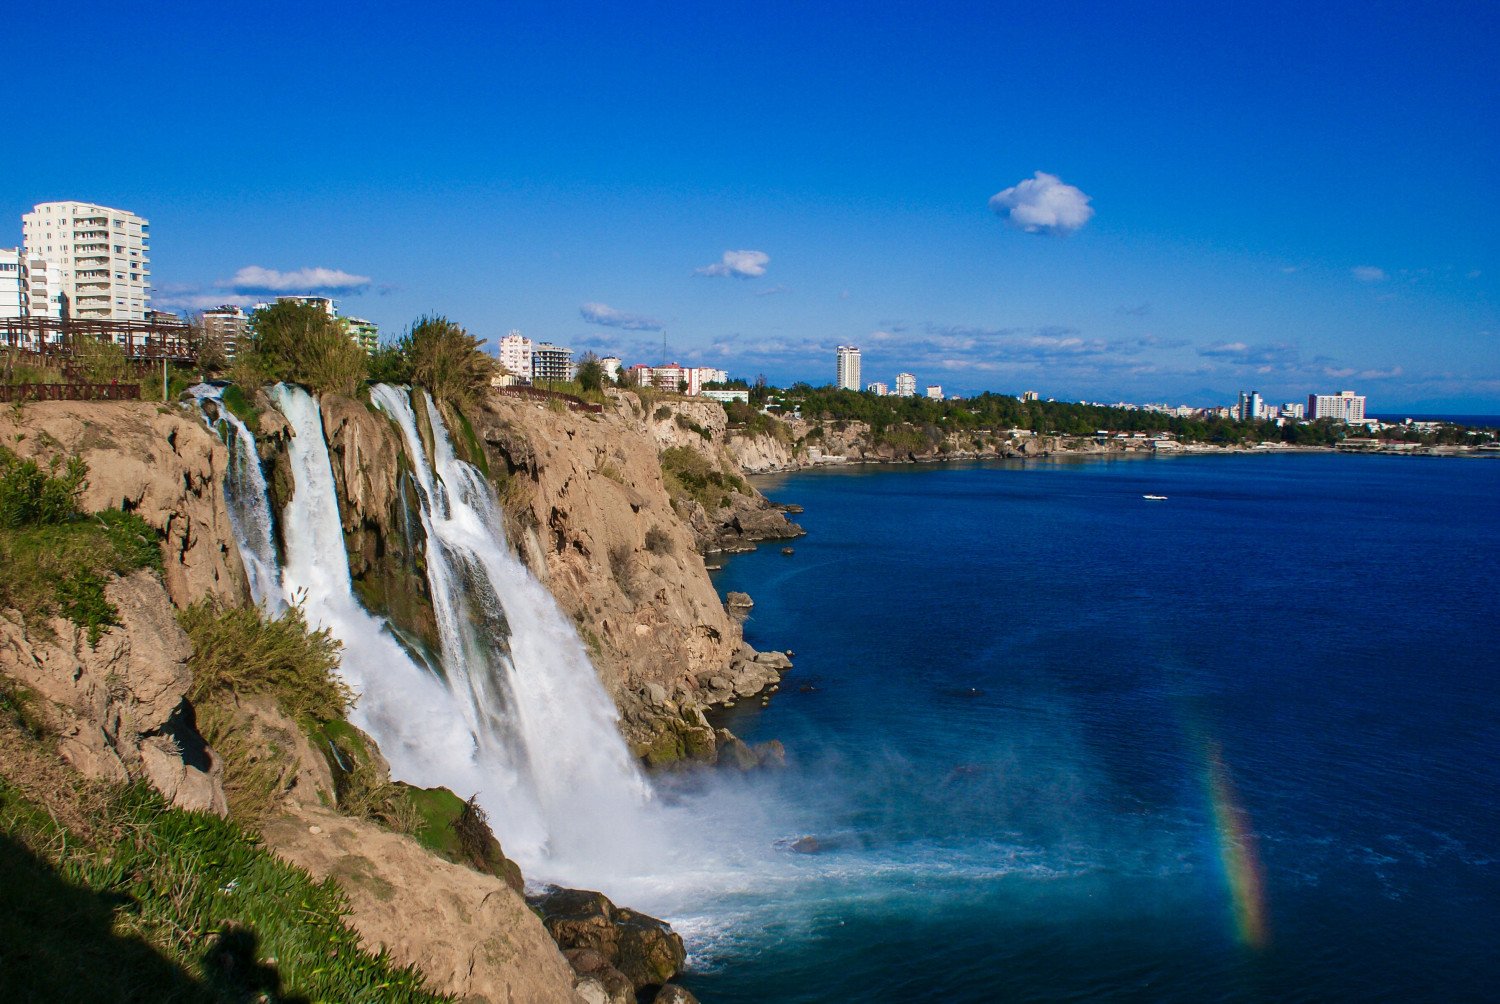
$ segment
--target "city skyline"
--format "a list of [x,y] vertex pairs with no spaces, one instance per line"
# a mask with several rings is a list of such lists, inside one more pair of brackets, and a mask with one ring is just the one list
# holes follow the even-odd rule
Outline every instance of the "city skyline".
[[[1500,412],[1495,129],[1496,74],[1484,51],[1498,16],[1487,4],[1450,4],[1435,12],[1343,5],[1315,10],[1272,4],[1235,12],[1182,9],[1154,20],[1088,7],[1064,14],[938,6],[921,12],[878,6],[857,23],[789,7],[769,7],[748,22],[704,11],[642,19],[601,9],[563,31],[548,9],[520,7],[467,20],[438,10],[415,26],[377,5],[349,42],[334,10],[221,20],[185,12],[96,12],[117,46],[56,80],[52,103],[67,115],[126,65],[141,68],[138,102],[99,110],[101,128],[39,145],[0,180],[1,248],[20,244],[19,217],[41,201],[79,200],[129,208],[152,221],[152,307],[192,309],[265,300],[279,293],[324,293],[393,336],[422,313],[443,312],[496,346],[506,332],[657,363],[664,337],[675,360],[822,384],[836,345],[859,344],[866,381],[907,370],[962,394],[1037,388],[1062,399],[1228,401],[1251,385],[1273,401],[1356,386],[1389,409]],[[232,122],[234,157],[209,142],[162,143],[162,128],[140,128],[143,106],[165,124],[215,131]],[[373,80],[366,71],[420,51],[430,72]],[[45,14],[27,9],[14,17],[21,36],[45,29]],[[222,72],[226,40],[257,83]]]

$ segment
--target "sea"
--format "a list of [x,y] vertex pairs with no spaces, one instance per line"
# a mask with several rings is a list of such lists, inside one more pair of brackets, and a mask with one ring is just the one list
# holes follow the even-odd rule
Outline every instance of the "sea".
[[745,637],[758,648],[793,649],[795,666],[767,706],[751,699],[726,713],[727,724],[749,742],[783,741],[789,766],[756,783],[786,823],[775,875],[703,910],[737,918],[723,927],[688,928],[691,970],[683,981],[706,1002],[985,1001],[1446,1001],[1500,998],[1500,460],[1302,454],[1034,461],[820,469],[760,481],[773,500],[802,504],[807,537],[726,559],[715,585],[754,597]]

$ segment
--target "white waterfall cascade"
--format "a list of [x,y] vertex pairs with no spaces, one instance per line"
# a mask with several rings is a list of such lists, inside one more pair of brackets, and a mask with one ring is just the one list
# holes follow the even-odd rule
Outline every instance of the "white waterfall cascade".
[[339,672],[358,697],[350,719],[377,741],[396,778],[425,787],[444,785],[457,792],[472,793],[486,786],[488,771],[481,765],[477,737],[464,723],[462,707],[445,684],[413,659],[381,620],[366,612],[354,595],[338,511],[337,494],[317,400],[301,388],[278,383],[270,394],[294,432],[288,446],[295,486],[282,518],[285,561],[281,577],[287,601],[301,604],[311,626],[326,627],[344,644]]
[[[229,454],[229,466],[226,472],[225,486],[229,518],[237,539],[252,596],[256,603],[274,615],[285,607],[275,547],[273,522],[266,483],[259,459],[254,436],[242,421],[225,406],[222,400],[222,388],[204,382],[189,389],[205,422],[217,432],[215,422],[222,421],[230,427],[233,435],[223,438]],[[210,417],[204,405],[205,400],[216,403],[216,417]]]
[[[426,533],[428,577],[441,634],[441,678],[409,654],[383,620],[363,609],[353,591],[318,401],[301,388],[279,384],[270,395],[294,431],[288,448],[295,487],[281,522],[285,564],[263,606],[299,602],[311,625],[328,628],[344,645],[340,673],[359,697],[350,720],[375,738],[397,779],[426,787],[443,785],[464,797],[477,793],[507,854],[519,862],[529,880],[600,889],[623,903],[671,919],[691,942],[734,927],[746,908],[729,904],[747,891],[797,878],[772,842],[800,829],[782,815],[758,779],[730,778],[668,799],[653,795],[618,736],[614,706],[599,683],[574,629],[550,595],[506,548],[494,498],[481,474],[456,458],[436,409],[430,411],[434,458],[429,462],[406,392],[377,386],[374,400],[401,425],[422,497],[416,515]],[[257,464],[244,472],[246,491],[230,493],[242,555],[252,556],[269,537],[270,502]],[[275,572],[275,549],[262,552]]]
[[401,429],[420,490],[420,518],[427,541],[426,567],[441,640],[441,660],[450,690],[461,703],[464,724],[476,736],[477,754],[489,777],[479,791],[507,850],[527,867],[548,871],[624,867],[622,834],[650,828],[650,789],[618,734],[616,710],[597,678],[576,632],[550,595],[507,547],[494,494],[480,471],[456,457],[443,420],[424,390],[414,398],[428,419],[433,445],[430,459],[408,391],[377,384],[371,398]]

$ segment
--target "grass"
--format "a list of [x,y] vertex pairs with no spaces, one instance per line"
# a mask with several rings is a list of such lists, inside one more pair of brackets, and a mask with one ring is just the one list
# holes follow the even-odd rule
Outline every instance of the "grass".
[[104,590],[110,577],[147,567],[161,569],[161,559],[156,531],[137,516],[112,509],[87,516],[78,516],[64,523],[0,530],[0,564],[7,570],[0,578],[0,606],[17,608],[30,628],[43,630],[51,617],[61,615],[87,631],[90,644],[96,646],[104,630],[118,623],[118,611],[108,602]]
[[242,389],[238,385],[232,384],[223,389],[220,399],[225,408],[242,421],[252,433],[259,435],[260,411],[246,397]]
[[747,485],[739,476],[723,472],[702,454],[688,447],[672,447],[663,451],[660,458],[664,484],[673,501],[689,499],[697,502],[709,511],[728,505],[730,493],[747,493]]
[[50,617],[62,615],[87,631],[90,644],[96,646],[104,630],[117,624],[118,612],[104,595],[109,578],[144,568],[163,568],[156,530],[138,516],[113,509],[87,515],[78,510],[77,499],[87,485],[88,466],[79,458],[54,457],[44,468],[36,459],[22,460],[9,450],[0,446],[0,566],[6,569],[0,580],[0,608],[14,607],[32,629],[44,629]]
[[200,601],[180,611],[178,618],[193,644],[191,699],[196,705],[234,694],[269,694],[288,717],[300,721],[321,721],[342,718],[351,703],[352,694],[335,674],[342,645],[327,629],[310,630],[300,609],[294,606],[271,618],[255,607],[221,607],[209,601]]
[[347,924],[348,901],[332,879],[319,882],[265,850],[251,832],[218,817],[172,809],[142,785],[116,789],[93,816],[92,835],[84,837],[56,823],[53,812],[0,779],[0,882],[9,904],[0,914],[0,970],[9,1000],[86,1001],[347,1001],[434,1002],[450,1000],[427,990],[420,972],[360,948],[358,934]]

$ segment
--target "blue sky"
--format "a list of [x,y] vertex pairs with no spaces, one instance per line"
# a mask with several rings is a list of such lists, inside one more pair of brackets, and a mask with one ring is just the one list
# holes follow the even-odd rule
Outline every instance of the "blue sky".
[[805,4],[631,6],[383,4],[70,5],[65,16],[29,4],[6,16],[14,38],[54,38],[64,73],[29,55],[20,77],[47,81],[42,97],[12,105],[20,137],[0,176],[0,246],[19,242],[19,215],[37,201],[76,198],[129,208],[151,219],[157,302],[189,306],[316,287],[393,334],[423,312],[443,312],[491,341],[513,327],[537,338],[659,363],[664,332],[670,356],[777,381],[831,382],[837,343],[861,345],[866,380],[891,379],[900,368],[959,392],[1035,390],[1061,398],[1212,403],[1254,387],[1274,402],[1352,386],[1370,396],[1372,410],[1500,411],[1500,106],[1500,4],[1484,3],[873,4],[816,10]]

